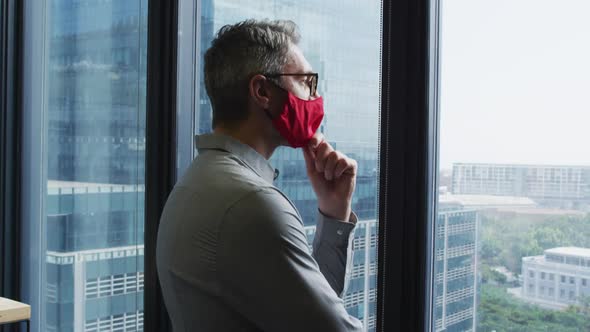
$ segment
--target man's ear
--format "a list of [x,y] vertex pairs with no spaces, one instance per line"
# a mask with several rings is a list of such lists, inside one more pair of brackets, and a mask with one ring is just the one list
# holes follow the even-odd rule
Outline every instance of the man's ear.
[[252,77],[249,82],[249,98],[258,106],[263,109],[270,109],[270,99],[272,92],[268,83],[267,79],[263,75],[257,74]]

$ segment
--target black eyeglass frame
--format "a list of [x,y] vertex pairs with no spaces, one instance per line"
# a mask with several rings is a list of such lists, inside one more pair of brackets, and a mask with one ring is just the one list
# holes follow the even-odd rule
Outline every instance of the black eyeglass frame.
[[306,76],[311,77],[313,78],[311,82],[311,84],[308,84],[310,89],[310,98],[316,94],[318,85],[319,75],[316,71],[316,73],[312,72],[312,73],[274,73],[262,74],[265,76],[269,78],[277,78],[283,76]]

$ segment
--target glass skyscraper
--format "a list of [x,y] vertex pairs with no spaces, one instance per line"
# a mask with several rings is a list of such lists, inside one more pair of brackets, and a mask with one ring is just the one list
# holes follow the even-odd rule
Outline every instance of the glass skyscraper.
[[477,282],[476,274],[477,264],[477,232],[478,216],[477,211],[461,210],[455,207],[447,209],[442,205],[436,219],[435,228],[434,275],[434,324],[433,331],[440,332],[452,332],[475,331],[476,316]]
[[46,3],[45,85],[46,129],[46,165],[46,181],[44,210],[46,224],[45,265],[42,303],[46,306],[35,314],[41,316],[42,331],[137,331],[143,329],[143,257],[145,124],[147,8],[147,0],[53,0]]
[[48,185],[47,210],[46,296],[46,331],[129,331],[142,330],[143,324],[143,238],[143,223],[135,224],[137,220],[143,220],[143,210],[137,210],[137,204],[143,204],[143,186],[129,185],[103,185],[88,183],[50,181]]

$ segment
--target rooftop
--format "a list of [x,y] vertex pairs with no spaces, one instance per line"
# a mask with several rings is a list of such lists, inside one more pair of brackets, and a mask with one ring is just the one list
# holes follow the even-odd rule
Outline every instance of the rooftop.
[[439,204],[457,204],[466,207],[516,207],[514,206],[523,207],[535,207],[536,203],[529,198],[525,197],[505,196],[486,195],[442,194],[439,197]]
[[454,163],[453,166],[465,166],[469,167],[473,166],[486,167],[498,167],[521,168],[583,168],[587,169],[590,168],[590,164],[565,165],[564,164],[560,165],[556,164],[528,164],[524,163],[520,164],[500,163]]
[[545,254],[552,254],[566,256],[573,256],[577,257],[590,258],[590,248],[572,247],[557,247],[559,248],[554,248],[545,250]]

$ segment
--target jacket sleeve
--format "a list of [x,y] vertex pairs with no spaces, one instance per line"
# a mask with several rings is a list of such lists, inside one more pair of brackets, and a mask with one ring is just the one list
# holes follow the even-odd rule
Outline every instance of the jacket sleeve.
[[336,293],[342,298],[347,284],[346,274],[351,265],[352,253],[352,239],[354,235],[354,228],[358,219],[356,215],[352,212],[349,219],[350,223],[327,217],[318,211],[318,220],[313,245],[313,257],[319,263],[320,270]]
[[287,200],[278,193],[270,189],[264,189],[246,195],[228,209],[223,219],[219,236],[218,261],[218,273],[224,300],[237,311],[264,331],[320,331],[324,332],[349,331],[362,331],[363,327],[359,320],[349,315],[344,307],[344,303],[321,272],[318,264],[310,254],[302,222],[294,209]]

